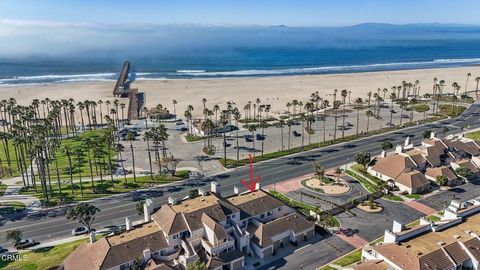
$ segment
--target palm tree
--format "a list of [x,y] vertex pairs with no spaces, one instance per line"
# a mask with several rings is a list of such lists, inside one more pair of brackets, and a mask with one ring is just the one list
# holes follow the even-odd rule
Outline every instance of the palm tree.
[[337,112],[338,106],[336,98],[338,90],[336,88],[334,91],[333,97],[333,101],[334,119],[334,134],[333,139],[335,142],[336,138],[337,122]]
[[176,111],[176,106],[177,102],[174,98],[172,101],[173,107],[175,118],[176,119],[177,118]]
[[[287,113],[289,119],[290,117],[290,107],[292,107],[292,103],[288,102],[287,102],[286,106],[287,108]],[[478,83],[477,84],[478,86]]]
[[329,101],[325,99],[322,101],[323,115],[323,141],[325,144],[326,140],[326,110],[329,106]]
[[[82,173],[81,175],[82,169],[81,170],[82,165],[82,161],[83,151],[82,147],[78,146],[76,146],[73,150],[73,151],[77,157],[77,165],[79,170],[78,172],[79,176],[79,180],[81,196],[82,197],[84,196],[83,192],[82,177]],[[73,185],[72,188],[73,190]]]
[[452,96],[451,101],[452,101],[451,110],[453,115],[455,112],[455,116],[457,114],[455,110],[454,111],[455,104],[458,98],[456,96]]
[[383,94],[383,100],[387,99],[386,98],[386,93],[388,93],[388,89],[387,88],[383,88],[382,90]]
[[153,176],[152,161],[151,157],[150,142],[151,136],[152,136],[150,131],[148,131],[143,134],[143,140],[147,142],[147,148],[149,164],[150,174],[151,179],[153,180]]
[[301,149],[303,152],[304,148],[304,136],[305,128],[304,123],[306,119],[305,115],[304,113],[300,113],[300,117],[299,118],[301,122],[302,129],[300,130],[302,131],[301,138],[302,136],[301,141]]
[[283,129],[285,125],[285,121],[282,119],[280,119],[278,123],[278,127],[280,128],[281,134],[281,151],[285,150],[284,149],[284,138]]
[[476,88],[475,92],[476,94],[476,98],[478,98],[478,94],[480,79],[480,77],[476,77],[475,79],[476,83]]
[[254,158],[256,153],[255,144],[255,138],[254,133],[256,130],[256,129],[255,125],[249,125],[248,128],[249,132],[253,133],[252,134],[252,146],[253,152],[253,156]]
[[268,125],[266,121],[262,119],[261,121],[260,119],[259,127],[263,128],[262,129],[262,133],[261,148],[261,155],[263,158],[264,150],[264,142],[265,138],[264,133],[265,128],[269,126]]
[[69,167],[69,173],[71,189],[72,194],[74,194],[74,189],[72,173],[73,173],[72,161],[71,157],[72,153],[71,148],[67,145],[65,145],[63,149],[64,154],[67,156]]
[[213,106],[213,110],[215,114],[215,123],[218,123],[218,112],[220,109],[219,105],[217,104]]
[[128,132],[126,138],[126,140],[130,142],[130,147],[132,158],[133,176],[133,181],[136,182],[136,177],[135,160],[134,149],[133,145],[133,141],[135,141],[135,137],[134,133],[130,132]]
[[393,124],[393,113],[394,109],[393,111],[394,101],[395,101],[397,97],[395,93],[396,92],[392,92],[389,97],[391,101],[390,119],[390,124]]
[[202,98],[203,108],[205,109],[206,108],[206,104],[207,100],[206,98]]
[[370,117],[374,116],[373,115],[373,112],[371,110],[367,110],[366,112],[367,120],[367,126],[366,131],[368,134],[369,130],[369,123]]
[[471,78],[471,73],[469,73],[471,72],[467,73],[467,75],[465,87],[464,94],[466,98],[467,95],[467,91],[468,91],[467,89],[470,76]]
[[342,89],[344,90],[341,90],[341,94],[343,106],[342,119],[342,140],[344,139],[345,123],[346,112],[345,109],[346,98],[348,94],[348,91],[346,89]]
[[226,137],[226,126],[228,123],[228,113],[227,111],[223,111],[220,117],[220,123],[223,128],[222,134],[223,132],[223,136],[224,162],[226,168],[227,166],[227,154],[226,150],[227,146]]
[[399,126],[402,126],[403,115],[403,111],[407,108],[407,103],[405,101],[401,101],[400,104],[400,110],[401,108],[400,117],[400,121]]
[[363,102],[362,98],[356,98],[354,102],[356,106],[357,113],[356,128],[356,134],[358,137],[359,127],[359,112],[362,106]]
[[291,145],[291,126],[293,125],[293,121],[290,119],[288,119],[286,123],[286,124],[288,127],[288,145],[287,149],[290,149]]
[[234,113],[234,117],[236,128],[236,157],[237,165],[239,162],[239,150],[240,152],[239,145],[239,120],[241,119],[241,115],[239,110],[236,108],[235,107]]

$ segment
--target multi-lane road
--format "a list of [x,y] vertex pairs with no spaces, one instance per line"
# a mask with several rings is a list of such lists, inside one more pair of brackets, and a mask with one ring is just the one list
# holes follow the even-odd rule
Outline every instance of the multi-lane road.
[[[446,125],[452,133],[457,132],[464,128],[471,128],[480,127],[480,122],[478,118],[480,114],[480,100],[472,105],[461,115],[454,119],[447,119],[434,123],[410,127],[393,132],[374,136],[352,142],[335,145],[255,164],[253,165],[254,175],[261,175],[261,185],[264,186],[310,173],[312,162],[319,162],[325,167],[336,167],[352,160],[354,153],[361,151],[375,153],[379,152],[381,142],[387,139],[391,140],[393,144],[403,143],[406,136],[411,136],[412,143],[419,143],[422,139],[422,132],[428,129],[440,133]],[[157,207],[167,202],[169,195],[177,198],[186,197],[190,189],[209,185],[210,181],[215,180],[221,184],[223,194],[228,195],[233,194],[233,186],[238,186],[245,189],[239,180],[249,177],[249,167],[242,167],[224,173],[198,180],[190,180],[147,190],[143,190],[97,200],[92,203],[101,209],[95,220],[94,227],[99,228],[114,224],[123,224],[125,217],[129,216],[135,219],[142,219],[136,214],[135,205],[138,200],[145,198],[151,198]],[[50,241],[70,236],[72,228],[79,225],[75,222],[68,221],[62,216],[51,217],[44,215],[31,218],[23,217],[16,219],[6,219],[0,220],[0,246],[7,246],[11,245],[5,238],[6,231],[13,229],[21,229],[25,238],[32,238],[41,242]]]

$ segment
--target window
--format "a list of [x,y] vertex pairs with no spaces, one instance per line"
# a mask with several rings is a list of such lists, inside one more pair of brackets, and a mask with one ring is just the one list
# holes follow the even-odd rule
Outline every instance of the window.
[[174,245],[174,249],[178,249],[180,247],[178,245]]
[[259,217],[263,219],[265,215],[264,214],[260,214],[262,215]]
[[273,211],[270,211],[266,214],[269,216],[273,215]]
[[129,263],[127,261],[127,263],[120,265],[120,270],[127,270],[131,267],[129,267]]
[[278,211],[281,211],[282,209],[282,207],[280,207],[279,206]]
[[246,225],[246,221],[244,221],[246,220],[242,221],[242,226]]
[[177,239],[178,238],[178,234],[174,234],[176,235],[173,235],[173,239]]

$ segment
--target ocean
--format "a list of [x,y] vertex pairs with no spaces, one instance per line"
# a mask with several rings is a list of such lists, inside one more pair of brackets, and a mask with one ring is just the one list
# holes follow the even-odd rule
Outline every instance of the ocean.
[[[379,42],[378,34],[374,40],[351,38],[347,35],[335,38],[348,40],[340,45],[336,44],[320,46],[312,43],[322,39],[315,39],[311,44],[299,46],[291,46],[289,42],[257,43],[236,45],[232,42],[226,45],[212,48],[193,48],[185,47],[179,52],[151,54],[147,56],[133,52],[125,52],[121,54],[101,53],[95,56],[55,57],[41,57],[0,59],[0,86],[24,84],[35,84],[102,81],[115,80],[124,60],[130,60],[133,65],[133,72],[135,80],[163,80],[244,77],[340,73],[412,69],[455,67],[480,64],[480,30],[476,26],[474,30],[468,29],[469,35],[460,38],[457,30],[454,34],[441,32],[433,38],[428,38],[412,30],[396,41],[392,35],[387,35],[389,42]],[[303,37],[308,37],[304,30]]]

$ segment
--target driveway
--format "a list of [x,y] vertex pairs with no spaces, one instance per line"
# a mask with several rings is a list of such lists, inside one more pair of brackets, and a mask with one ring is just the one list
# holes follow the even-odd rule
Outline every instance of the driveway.
[[383,235],[386,229],[392,229],[393,221],[396,220],[402,223],[406,224],[418,219],[424,215],[424,214],[400,202],[393,202],[381,199],[377,200],[384,208],[382,212],[378,213],[368,213],[356,208],[355,208],[350,211],[356,214],[356,216],[351,216],[345,213],[337,215],[337,217],[340,221],[342,227],[347,229],[358,230],[358,235],[362,238],[368,241],[372,241]]

